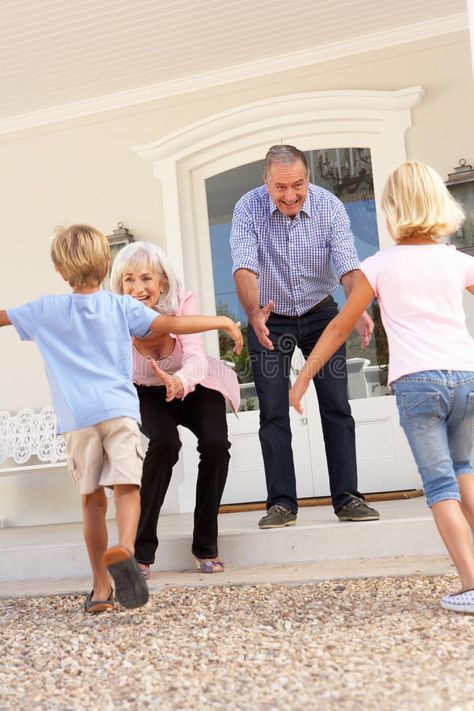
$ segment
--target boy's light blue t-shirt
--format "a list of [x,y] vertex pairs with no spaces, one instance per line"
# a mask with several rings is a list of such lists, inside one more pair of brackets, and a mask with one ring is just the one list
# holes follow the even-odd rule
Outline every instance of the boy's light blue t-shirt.
[[132,380],[132,359],[131,336],[143,337],[158,314],[131,297],[113,294],[107,291],[99,291],[91,294],[76,294],[45,296],[33,302],[7,310],[8,316],[22,339],[35,341],[42,355],[48,380],[59,433],[81,429],[112,418],[126,416],[134,419],[140,423],[139,401]]

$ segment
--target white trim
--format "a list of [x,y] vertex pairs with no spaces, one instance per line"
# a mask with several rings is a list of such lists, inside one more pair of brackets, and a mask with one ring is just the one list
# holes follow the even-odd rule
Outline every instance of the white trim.
[[11,116],[0,120],[0,135],[43,125],[72,119],[149,102],[168,97],[277,73],[336,59],[465,30],[469,28],[468,15],[463,12],[402,27],[393,28],[378,32],[283,55],[276,56],[185,77],[90,99],[56,106],[43,110]]
[[50,473],[63,471],[67,471],[67,464],[65,461],[54,464],[50,463],[9,467],[0,467],[0,477],[17,474],[32,473],[36,471],[46,471]]
[[470,36],[471,62],[473,77],[474,79],[474,0],[467,0],[468,21]]

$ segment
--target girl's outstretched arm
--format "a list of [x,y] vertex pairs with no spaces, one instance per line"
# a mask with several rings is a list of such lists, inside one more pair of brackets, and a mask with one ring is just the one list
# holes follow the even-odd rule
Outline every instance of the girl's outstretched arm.
[[218,329],[224,330],[235,341],[234,352],[240,355],[243,345],[243,338],[240,329],[240,322],[234,322],[229,317],[223,316],[201,316],[197,315],[181,316],[174,316],[158,315],[151,324],[151,329],[160,333],[167,333],[182,334],[195,333]]
[[312,379],[334,353],[347,339],[361,315],[371,302],[374,297],[374,291],[364,274],[360,272],[346,303],[339,314],[329,323],[308,357],[295,382],[290,391],[290,404],[302,415],[301,399],[306,391]]
[[0,310],[0,327],[4,326],[11,325],[11,322],[5,310]]

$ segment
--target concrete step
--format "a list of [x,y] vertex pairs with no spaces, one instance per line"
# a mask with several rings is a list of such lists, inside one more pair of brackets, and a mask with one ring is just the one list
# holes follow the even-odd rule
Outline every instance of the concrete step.
[[[291,586],[330,580],[340,580],[361,578],[422,576],[426,577],[444,575],[456,576],[455,568],[447,554],[435,556],[412,556],[309,562],[236,568],[227,567],[223,573],[216,575],[202,574],[196,570],[171,571],[153,572],[148,584],[150,590],[156,592],[169,588],[200,588],[211,587],[273,584]],[[0,598],[25,597],[34,597],[48,595],[89,593],[91,585],[90,575],[82,577],[0,582]]]
[[[445,551],[423,497],[405,500],[375,503],[381,515],[380,521],[361,523],[341,523],[335,517],[330,507],[309,507],[300,509],[297,525],[283,529],[262,531],[256,526],[262,512],[243,512],[220,515],[219,520],[219,552],[228,569],[262,566],[279,566],[308,562],[427,556],[441,556]],[[87,577],[90,571],[80,524],[59,524],[50,526],[21,527],[0,529],[0,582],[54,580]],[[160,545],[154,569],[162,571],[180,571],[192,569],[194,565],[191,550],[192,513],[162,516],[159,526]],[[111,522],[109,526],[111,544],[116,541],[115,527]]]

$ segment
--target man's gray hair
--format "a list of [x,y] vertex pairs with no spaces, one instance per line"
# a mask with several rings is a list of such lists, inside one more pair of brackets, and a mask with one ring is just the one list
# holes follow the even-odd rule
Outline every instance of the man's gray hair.
[[308,177],[309,175],[309,169],[305,154],[294,146],[290,145],[282,145],[278,144],[271,147],[266,154],[264,166],[264,179],[268,179],[269,172],[272,164],[274,163],[286,165],[292,165],[298,161],[302,162]]

